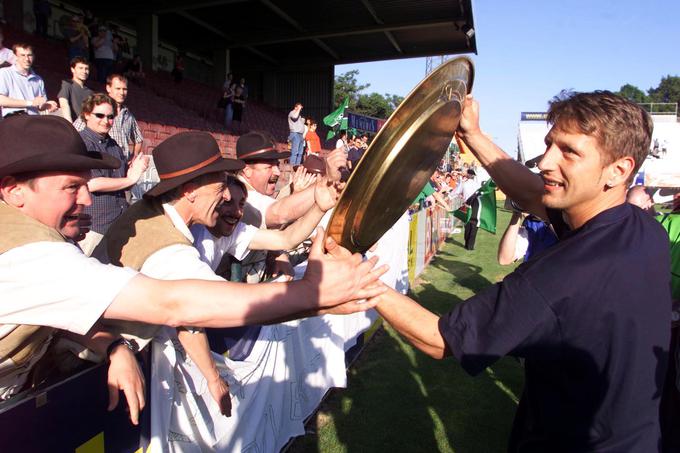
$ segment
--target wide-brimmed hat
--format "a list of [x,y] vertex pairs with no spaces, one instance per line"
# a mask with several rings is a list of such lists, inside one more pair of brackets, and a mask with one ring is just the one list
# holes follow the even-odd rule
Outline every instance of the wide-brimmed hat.
[[274,142],[270,135],[264,132],[258,131],[251,131],[239,137],[236,146],[236,150],[237,158],[244,161],[261,160],[275,160],[290,157],[291,152],[280,152],[276,150]]
[[316,175],[325,176],[326,170],[326,165],[324,159],[315,155],[311,154],[306,156],[303,163],[303,166],[308,172]]
[[113,156],[96,152],[88,151],[81,137],[70,122],[59,116],[18,115],[6,118],[0,122],[0,176],[15,175],[28,172],[57,171],[78,171],[94,169],[115,169],[121,167],[121,162]]
[[221,155],[218,144],[211,134],[203,132],[188,131],[179,133],[168,138],[158,145],[152,152],[155,166],[161,181],[146,193],[145,197],[154,197],[167,192],[199,176],[209,173],[225,171],[236,171],[244,168],[244,163],[240,160],[225,158]]

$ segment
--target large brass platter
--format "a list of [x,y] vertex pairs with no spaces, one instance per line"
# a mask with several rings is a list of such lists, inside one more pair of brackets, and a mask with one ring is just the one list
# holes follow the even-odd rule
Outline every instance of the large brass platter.
[[352,252],[365,252],[401,217],[420,192],[440,162],[451,142],[460,120],[464,98],[471,91],[474,69],[472,62],[468,58],[462,57],[444,63],[420,83],[406,98],[390,117],[371,143],[353,172],[340,198],[328,225],[327,234]]

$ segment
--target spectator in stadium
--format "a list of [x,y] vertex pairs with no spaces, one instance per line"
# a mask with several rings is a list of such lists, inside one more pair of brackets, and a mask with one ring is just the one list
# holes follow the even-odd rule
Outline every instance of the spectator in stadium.
[[500,241],[497,256],[498,263],[502,265],[508,265],[521,259],[528,261],[530,257],[552,246],[557,242],[557,238],[554,233],[547,224],[537,217],[523,213],[520,209],[514,209],[509,223]]
[[183,76],[185,69],[184,56],[178,53],[175,57],[174,65],[171,74],[173,76],[175,83],[180,84],[183,80]]
[[645,186],[640,185],[636,185],[629,189],[626,195],[626,200],[627,202],[636,206],[653,216],[656,216],[653,199],[648,190]]
[[[236,149],[238,158],[244,161],[246,165],[239,175],[248,189],[248,199],[245,209],[243,221],[248,224],[265,229],[279,228],[299,218],[312,208],[314,201],[314,190],[313,186],[278,199],[272,198],[280,175],[279,160],[290,156],[287,152],[278,152],[275,148],[273,139],[266,132],[251,131],[238,138]],[[292,269],[283,255],[276,256],[282,262],[274,264],[273,269],[264,269],[265,253],[254,252],[245,259],[244,266],[250,282],[257,281],[270,274],[274,275],[281,274],[292,275]],[[347,165],[343,151],[330,153],[326,161],[327,168],[326,172],[332,183],[340,180],[339,167]]]
[[64,29],[64,36],[67,40],[69,61],[73,61],[74,58],[79,57],[85,59],[86,62],[89,57],[89,48],[90,34],[88,29],[83,22],[81,15],[73,15],[70,22],[69,26]]
[[661,426],[664,452],[673,452],[680,451],[680,433],[677,428],[677,422],[680,416],[680,191],[676,190],[671,213],[660,215],[656,218],[668,234],[670,244],[671,266],[671,287],[672,307],[671,340],[669,354],[670,359],[661,404]]
[[140,57],[137,53],[132,60],[130,60],[126,66],[124,73],[127,78],[143,87],[145,78],[145,73],[143,69],[143,64]]
[[353,171],[356,165],[363,155],[365,149],[363,146],[363,142],[359,139],[353,141],[353,143],[349,150],[348,155],[348,168]]
[[[164,176],[160,183],[146,193],[144,199],[136,203],[114,222],[95,253],[102,261],[132,268],[150,277],[166,280],[188,279],[222,281],[200,258],[193,246],[194,238],[189,228],[195,225],[214,227],[219,217],[219,208],[231,198],[227,189],[225,171],[234,171],[243,167],[243,163],[233,159],[222,159],[217,141],[207,132],[182,132],[168,138],[154,149],[153,156],[159,174]],[[176,367],[180,370],[198,367],[204,379],[203,383],[196,383],[195,388],[207,388],[221,414],[230,416],[231,403],[227,385],[220,374],[208,347],[208,341],[204,331],[193,327],[180,327],[175,334],[182,347],[173,344],[173,337],[153,326],[127,326],[121,326],[121,333],[134,335],[142,342],[149,342],[155,335],[165,348],[178,348]],[[173,393],[173,419],[192,412],[191,403],[185,398],[193,398],[178,389]]]
[[[123,150],[128,161],[142,152],[143,137],[140,129],[135,117],[125,104],[128,94],[128,81],[125,76],[118,74],[111,74],[107,80],[106,89],[107,93],[116,103],[116,109],[117,113],[109,134]],[[82,131],[85,127],[84,121],[80,118],[74,122],[74,126],[78,131]]]
[[305,118],[300,114],[303,108],[302,104],[298,102],[288,114],[288,124],[290,133],[288,138],[291,147],[290,162],[294,169],[302,163],[302,159],[304,143],[303,137],[305,124]]
[[[133,356],[126,349],[135,347],[132,343],[116,336],[109,342],[95,323],[100,318],[142,322],[161,325],[234,326],[263,322],[296,314],[308,315],[328,307],[339,311],[369,309],[373,304],[356,304],[351,299],[360,299],[383,290],[372,287],[382,270],[371,270],[374,263],[362,263],[359,256],[348,258],[331,242],[327,242],[333,253],[324,255],[321,237],[313,244],[309,267],[303,281],[286,284],[270,284],[254,287],[224,282],[190,281],[182,280],[164,282],[142,275],[131,269],[105,265],[85,257],[71,241],[81,235],[80,213],[91,201],[86,185],[90,168],[117,168],[120,163],[111,157],[87,152],[81,138],[67,121],[57,116],[34,117],[23,115],[0,122],[0,139],[4,152],[0,154],[0,267],[4,277],[0,282],[0,291],[3,295],[0,313],[3,335],[0,341],[3,350],[15,350],[17,344],[22,345],[22,354],[3,358],[2,393],[4,399],[22,389],[35,362],[43,355],[55,329],[63,329],[81,335],[87,334],[88,346],[110,360],[109,385],[112,403],[117,400],[118,390],[124,390],[134,423],[144,398],[140,375]],[[203,171],[223,169],[226,162],[214,160]],[[223,304],[226,295],[232,302]],[[121,360],[129,366],[120,365]]]
[[249,89],[246,83],[246,79],[242,77],[239,81],[238,85],[241,89],[242,93],[242,95],[246,101],[247,100],[249,95]]
[[349,151],[349,148],[347,140],[347,131],[345,130],[340,130],[338,134],[338,138],[335,145],[335,148],[342,148],[345,152],[347,155]]
[[462,185],[462,198],[466,207],[473,211],[469,221],[465,224],[464,237],[464,248],[471,251],[474,250],[478,228],[478,222],[476,213],[479,209],[479,201],[477,195],[477,193],[481,186],[481,184],[476,177],[476,173],[471,167],[466,172],[464,181]]
[[115,61],[116,48],[113,39],[111,31],[104,25],[100,25],[98,29],[98,35],[92,38],[92,43],[94,50],[94,56],[98,82],[103,84],[107,82],[109,76],[112,72]]
[[199,251],[202,259],[210,265],[213,270],[217,269],[221,259],[226,253],[242,261],[250,250],[286,250],[294,248],[310,236],[325,213],[334,206],[337,200],[338,193],[334,185],[330,185],[321,177],[315,181],[315,205],[301,217],[282,230],[273,230],[261,229],[241,222],[248,197],[248,190],[245,184],[237,178],[230,176],[227,179],[227,188],[230,194],[230,200],[225,202],[218,209],[219,217],[214,227],[206,227],[202,225],[195,225],[190,228],[194,238],[194,244]]
[[3,68],[14,65],[16,61],[16,58],[13,51],[3,46],[4,36],[2,31],[0,28],[0,68]]
[[115,116],[115,102],[107,94],[97,93],[90,96],[83,102],[81,115],[86,125],[85,129],[80,134],[88,151],[95,151],[103,155],[109,155],[117,159],[122,163],[115,169],[96,169],[92,170],[87,186],[92,196],[92,204],[85,208],[85,213],[91,216],[92,224],[91,229],[79,244],[84,253],[89,256],[97,245],[110,226],[129,206],[126,198],[125,191],[137,182],[148,166],[148,156],[140,154],[133,158],[128,166],[123,150],[118,145],[108,134],[111,129]]
[[18,43],[12,47],[17,60],[14,65],[0,69],[0,105],[3,117],[19,113],[26,113],[30,115],[36,115],[43,111],[54,112],[59,107],[55,101],[48,100],[43,79],[34,72],[32,68],[35,58],[32,46],[24,43]]
[[314,155],[319,156],[321,151],[321,144],[320,139],[316,131],[318,126],[315,120],[309,118],[309,128],[305,135],[307,155]]
[[240,86],[236,86],[232,102],[233,110],[233,122],[238,122],[238,126],[239,127],[235,128],[237,133],[241,133],[242,118],[246,103],[246,99],[243,95],[242,89]]
[[235,90],[236,86],[233,80],[233,74],[228,72],[222,91],[223,103],[225,110],[225,126],[230,130],[233,119],[233,101],[235,94]]
[[47,0],[33,0],[33,8],[36,24],[35,33],[42,37],[48,37],[48,23],[52,12],[50,2]]
[[73,122],[80,116],[83,102],[93,93],[91,89],[85,85],[88,78],[90,69],[88,61],[83,57],[77,56],[72,59],[70,63],[70,69],[72,76],[72,80],[63,80],[58,95],[58,99],[62,116],[69,121]]
[[550,221],[561,241],[508,275],[503,281],[488,288],[439,317],[408,298],[389,290],[380,299],[377,309],[384,318],[418,348],[438,359],[453,354],[469,374],[477,375],[505,354],[525,358],[526,381],[507,451],[649,451],[660,451],[659,399],[666,370],[670,319],[670,274],[667,237],[654,219],[625,203],[626,189],[648,153],[653,124],[648,114],[639,105],[608,92],[572,94],[551,103],[547,119],[552,126],[545,139],[547,148],[539,166],[542,175],[537,175],[514,160],[482,134],[479,127],[479,106],[471,96],[466,97],[458,131],[462,138],[502,190],[529,212]]

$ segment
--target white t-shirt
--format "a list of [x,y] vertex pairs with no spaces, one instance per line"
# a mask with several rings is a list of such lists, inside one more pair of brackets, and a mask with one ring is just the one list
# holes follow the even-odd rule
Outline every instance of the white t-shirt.
[[[94,325],[118,294],[137,273],[131,269],[102,264],[96,259],[87,257],[75,245],[65,242],[36,242],[12,249],[0,255],[0,292],[2,299],[0,306],[0,337],[13,332],[13,326],[22,324],[48,326],[84,335]],[[15,394],[23,385],[32,367],[45,352],[48,341],[42,350],[37,353],[23,367],[17,367],[10,359],[0,362],[0,400]]]
[[[142,273],[150,277],[165,280],[192,279],[225,281],[221,277],[217,276],[211,268],[201,259],[197,249],[193,246],[181,244],[176,244],[162,248],[150,255],[144,263],[141,269]],[[191,232],[173,206],[164,203],[163,208],[175,227],[193,244],[194,238]]]
[[209,264],[213,271],[217,269],[223,256],[227,254],[234,256],[237,260],[243,260],[249,252],[249,245],[258,230],[256,227],[239,222],[231,235],[218,238],[211,234],[204,225],[193,225],[190,230],[194,238],[194,246],[198,251],[202,260]]
[[0,49],[0,63],[8,62],[13,65],[14,65],[16,61],[16,57],[14,53],[13,53],[11,49],[4,47]]

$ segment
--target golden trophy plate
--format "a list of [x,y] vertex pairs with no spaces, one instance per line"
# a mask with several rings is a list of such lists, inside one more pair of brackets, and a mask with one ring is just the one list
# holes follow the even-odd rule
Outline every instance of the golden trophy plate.
[[447,151],[459,123],[465,96],[471,91],[474,75],[474,68],[471,59],[462,57],[448,61],[440,66],[416,86],[389,118],[369,146],[353,171],[339,200],[328,225],[327,234],[350,251],[362,253],[369,249],[404,213],[421,191]]

